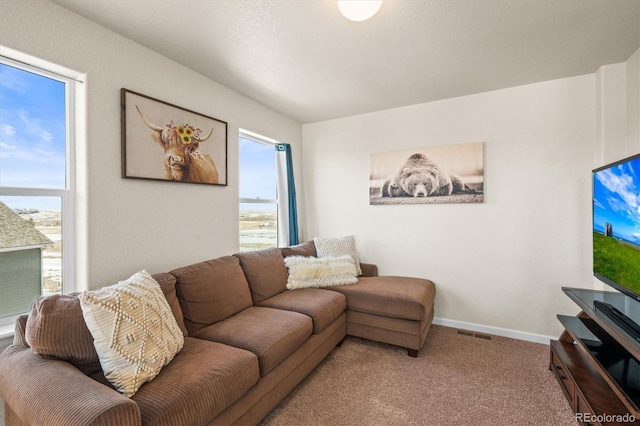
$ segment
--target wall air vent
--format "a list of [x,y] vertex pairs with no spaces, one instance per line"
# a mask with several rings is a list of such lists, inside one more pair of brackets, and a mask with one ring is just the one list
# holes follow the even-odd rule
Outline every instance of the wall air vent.
[[464,330],[457,330],[457,334],[469,337],[472,337],[484,340],[491,341],[492,337],[492,336],[486,334],[478,333],[472,331]]

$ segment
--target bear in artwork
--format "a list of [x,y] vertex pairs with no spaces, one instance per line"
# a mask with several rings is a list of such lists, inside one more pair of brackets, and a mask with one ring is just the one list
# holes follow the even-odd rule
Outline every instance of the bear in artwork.
[[470,190],[457,175],[446,171],[442,169],[428,157],[421,153],[413,153],[407,160],[399,172],[387,178],[382,187],[382,197],[425,197],[441,195],[451,195],[457,193],[464,193]]

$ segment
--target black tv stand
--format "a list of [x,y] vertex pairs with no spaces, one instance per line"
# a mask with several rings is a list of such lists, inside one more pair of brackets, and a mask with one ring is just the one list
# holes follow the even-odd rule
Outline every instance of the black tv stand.
[[600,312],[627,332],[629,336],[639,342],[640,342],[640,326],[634,321],[624,314],[611,304],[597,300],[594,300],[593,305],[595,310]]

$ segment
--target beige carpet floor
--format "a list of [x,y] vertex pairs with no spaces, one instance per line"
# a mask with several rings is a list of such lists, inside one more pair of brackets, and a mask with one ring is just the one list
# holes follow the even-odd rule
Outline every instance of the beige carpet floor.
[[262,426],[285,426],[396,425],[576,425],[573,414],[556,380],[548,369],[550,346],[493,336],[490,341],[457,334],[455,329],[434,325],[418,358],[410,358],[402,348],[351,337],[347,337],[342,347],[336,349],[277,407],[261,422]]

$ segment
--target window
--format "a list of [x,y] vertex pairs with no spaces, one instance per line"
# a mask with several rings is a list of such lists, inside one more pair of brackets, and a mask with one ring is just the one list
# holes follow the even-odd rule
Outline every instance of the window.
[[278,210],[275,144],[255,136],[242,132],[239,139],[239,194],[240,200],[239,217],[240,251],[246,251],[256,250],[278,246]]
[[36,296],[75,291],[74,275],[74,152],[73,122],[74,114],[74,80],[0,56],[0,294],[0,335],[4,326],[12,325],[17,315],[27,311]]

